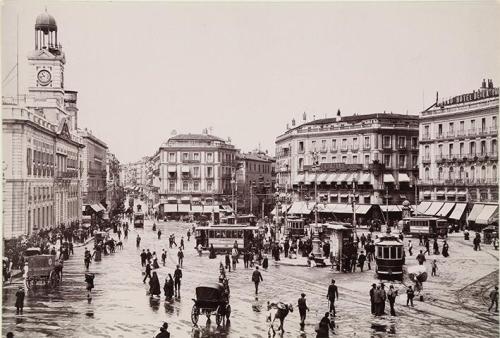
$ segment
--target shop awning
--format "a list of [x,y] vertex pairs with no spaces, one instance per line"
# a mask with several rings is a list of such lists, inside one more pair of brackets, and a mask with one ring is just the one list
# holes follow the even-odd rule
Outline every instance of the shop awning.
[[203,208],[203,212],[206,213],[210,213],[214,212],[215,213],[219,213],[220,210],[218,205],[205,205]]
[[190,197],[186,196],[182,196],[184,197],[181,197],[181,201],[185,202],[189,202],[190,201]]
[[340,197],[343,198],[347,198],[348,196],[348,194],[340,194]]
[[330,173],[332,174],[328,174],[326,181],[329,185],[330,184],[334,182],[336,182],[337,174],[335,173]]
[[83,205],[82,208],[82,212],[85,212],[88,205]]
[[399,183],[406,182],[410,182],[410,180],[409,176],[405,173],[398,173],[398,181]]
[[318,175],[317,180],[318,183],[325,182],[326,182],[327,178],[328,178],[328,174],[324,173],[322,173]]
[[383,175],[384,181],[384,183],[395,183],[395,180],[393,175],[391,174],[385,174]]
[[457,191],[456,195],[461,196],[466,196],[467,194],[467,192],[462,190],[463,191]]
[[353,213],[352,206],[352,204],[336,204],[334,210],[335,213]]
[[444,204],[444,202],[432,202],[431,206],[429,208],[425,213],[427,215],[432,216],[436,215],[437,212],[441,209]]
[[456,195],[456,191],[454,190],[450,190],[446,192],[446,195],[449,196],[454,196]]
[[467,220],[470,221],[474,221],[474,223],[481,212],[485,205],[483,204],[474,204],[474,205],[469,215]]
[[[281,206],[280,215],[283,215],[285,211],[286,212],[289,207],[289,205],[284,204]],[[271,212],[272,215],[276,215],[276,212],[277,208],[275,207]]]
[[174,165],[168,165],[167,169],[169,173],[173,173],[177,172],[177,167]]
[[189,166],[182,166],[181,169],[182,173],[189,173],[190,171],[190,170]]
[[99,205],[101,204],[94,204],[90,205],[90,206],[94,211],[95,212],[97,213],[104,210],[104,208],[101,208],[103,207]]
[[445,195],[445,191],[443,190],[439,190],[437,191],[436,192],[436,196],[443,196]]
[[194,202],[199,202],[202,200],[198,197],[193,197],[192,200]]
[[448,216],[455,205],[455,203],[444,203],[444,205],[442,207],[435,215],[439,217],[446,217]]
[[492,223],[496,221],[498,221],[498,206],[496,205],[485,205],[481,212],[478,216],[475,223],[480,224],[487,225]]
[[449,217],[450,219],[459,220],[461,219],[465,210],[466,206],[466,204],[464,203],[456,203],[455,207],[453,210],[453,211]]
[[163,203],[163,211],[166,213],[176,213],[178,209],[177,208],[177,204],[169,204],[165,203],[164,205]]
[[417,207],[417,212],[420,214],[425,214],[425,213],[429,207],[430,207],[432,203],[430,202],[421,202]]
[[340,184],[343,182],[347,182],[346,181],[348,174],[346,173],[341,173],[337,175],[336,180],[337,183]]
[[381,210],[384,212],[402,212],[401,207],[398,205],[380,205]]
[[290,214],[300,214],[305,215],[310,214],[314,206],[313,202],[307,204],[305,201],[297,201],[299,202],[294,202],[288,212]]
[[167,201],[171,202],[175,201],[176,203],[177,199],[176,197],[169,196],[171,197],[167,197]]
[[180,204],[176,205],[178,206],[178,212],[184,212],[189,213],[191,211],[191,207],[190,204]]
[[296,177],[294,184],[299,184],[304,182],[305,177],[304,176],[306,175],[302,174],[298,174]]
[[371,183],[371,179],[372,175],[368,173],[363,173],[365,174],[360,175],[359,183]]
[[365,214],[371,209],[372,205],[357,205],[356,212],[356,214],[364,215]]
[[202,213],[203,211],[203,206],[199,205],[192,205],[191,208],[191,212],[196,213]]
[[308,185],[309,184],[313,184],[315,181],[316,176],[315,173],[306,173],[305,176],[304,184]]
[[431,195],[431,191],[424,191],[423,194],[425,196],[430,196]]

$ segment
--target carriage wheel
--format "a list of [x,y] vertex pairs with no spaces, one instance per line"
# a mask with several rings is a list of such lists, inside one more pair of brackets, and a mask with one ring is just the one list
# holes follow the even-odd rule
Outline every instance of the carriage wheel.
[[223,317],[221,308],[220,305],[217,309],[216,314],[216,324],[219,325],[221,324]]
[[193,305],[191,313],[191,319],[193,324],[197,325],[197,324],[199,317],[200,312],[196,305]]
[[54,272],[55,271],[51,271],[49,278],[50,287],[53,288],[59,284],[59,274]]

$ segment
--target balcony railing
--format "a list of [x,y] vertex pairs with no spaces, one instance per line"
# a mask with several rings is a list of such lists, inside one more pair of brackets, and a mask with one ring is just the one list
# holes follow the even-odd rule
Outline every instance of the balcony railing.
[[440,179],[428,179],[418,180],[417,183],[418,185],[441,186],[459,186],[482,185],[498,185],[498,179],[492,178],[485,179],[471,178],[466,178],[464,179],[451,179],[453,180],[447,179],[446,180]]
[[320,150],[321,153],[326,153],[328,151],[327,147],[322,147]]
[[330,152],[333,152],[331,153],[336,152],[337,152],[337,147],[335,146],[336,147],[332,147],[334,146],[330,147]]
[[341,146],[340,150],[343,152],[349,151],[348,150],[348,146],[344,145],[346,146]]
[[409,147],[405,144],[398,144],[398,149],[401,150],[405,150]]
[[431,163],[431,158],[428,154],[427,156],[422,157],[422,161],[424,164],[428,164]]
[[58,179],[69,179],[78,177],[78,171],[76,170],[72,170],[70,171],[56,171],[55,174],[55,178]]
[[365,144],[363,147],[364,150],[370,150],[371,148],[372,147],[368,144]]
[[351,150],[354,151],[358,151],[359,150],[359,146],[357,145],[352,145]]
[[421,138],[422,141],[430,141],[431,139],[430,135],[428,134],[424,134]]

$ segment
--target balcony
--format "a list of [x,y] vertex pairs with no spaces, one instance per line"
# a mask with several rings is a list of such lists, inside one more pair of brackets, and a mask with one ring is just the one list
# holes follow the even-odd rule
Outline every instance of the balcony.
[[424,186],[443,186],[454,187],[473,186],[482,185],[480,186],[498,185],[498,179],[481,179],[468,178],[464,179],[455,179],[451,180],[447,179],[448,180],[436,179],[425,179],[417,181],[417,185]]
[[370,144],[366,144],[363,146],[363,150],[370,150],[371,148]]
[[200,163],[200,160],[198,159],[184,159],[183,158],[182,163]]
[[343,145],[342,147],[341,145],[340,151],[343,152],[347,152],[348,150],[348,146],[347,145]]
[[297,153],[298,151],[298,154],[304,154],[305,153],[305,149],[298,149]]
[[352,145],[351,150],[351,151],[356,152],[359,150],[359,146],[357,145]]
[[427,156],[422,157],[422,163],[425,164],[430,164],[431,162],[431,158],[428,154]]
[[436,155],[435,157],[436,163],[445,163],[447,160],[447,156],[445,155]]
[[57,180],[68,179],[77,178],[78,176],[78,171],[76,170],[71,170],[66,171],[56,171],[55,174],[55,179]]
[[431,138],[429,134],[425,134],[421,137],[421,141],[431,141]]
[[320,153],[326,153],[328,151],[327,147],[323,147],[320,149]]
[[392,147],[390,143],[384,143],[382,147],[384,149],[390,149],[388,150],[392,149]]
[[446,133],[446,137],[449,138],[453,138],[455,137],[455,133],[454,131],[450,131]]
[[337,152],[337,147],[333,147],[333,145],[330,149],[330,152],[334,153]]
[[467,134],[465,130],[458,130],[457,132],[457,136],[459,137],[463,137],[467,136]]
[[409,147],[405,144],[398,144],[398,150],[407,150],[408,148]]

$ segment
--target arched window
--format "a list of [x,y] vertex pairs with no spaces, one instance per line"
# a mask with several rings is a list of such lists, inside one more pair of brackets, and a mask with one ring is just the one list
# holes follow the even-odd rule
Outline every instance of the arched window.
[[492,177],[494,181],[495,183],[497,179],[497,168],[494,164],[492,167]]
[[429,176],[429,172],[430,172],[428,167],[426,167],[425,170],[424,174],[424,178],[427,182],[430,178]]
[[475,155],[476,152],[475,143],[473,140],[471,143],[470,141],[470,153],[471,155]]
[[470,173],[470,179],[473,180],[475,179],[475,167],[473,166],[471,166]]
[[461,179],[461,180],[465,178],[464,175],[464,167],[460,167],[459,172],[459,179]]
[[484,155],[482,156],[486,155],[487,150],[486,149],[486,141],[481,141],[481,155]]
[[443,167],[440,167],[438,170],[438,180],[442,180],[443,178]]
[[451,180],[455,179],[454,178],[454,171],[453,167],[449,167],[448,175],[448,179]]
[[486,177],[486,167],[484,166],[482,166],[481,171],[481,179],[485,179]]
[[491,141],[491,152],[493,156],[497,155],[497,139],[496,141],[495,139]]

